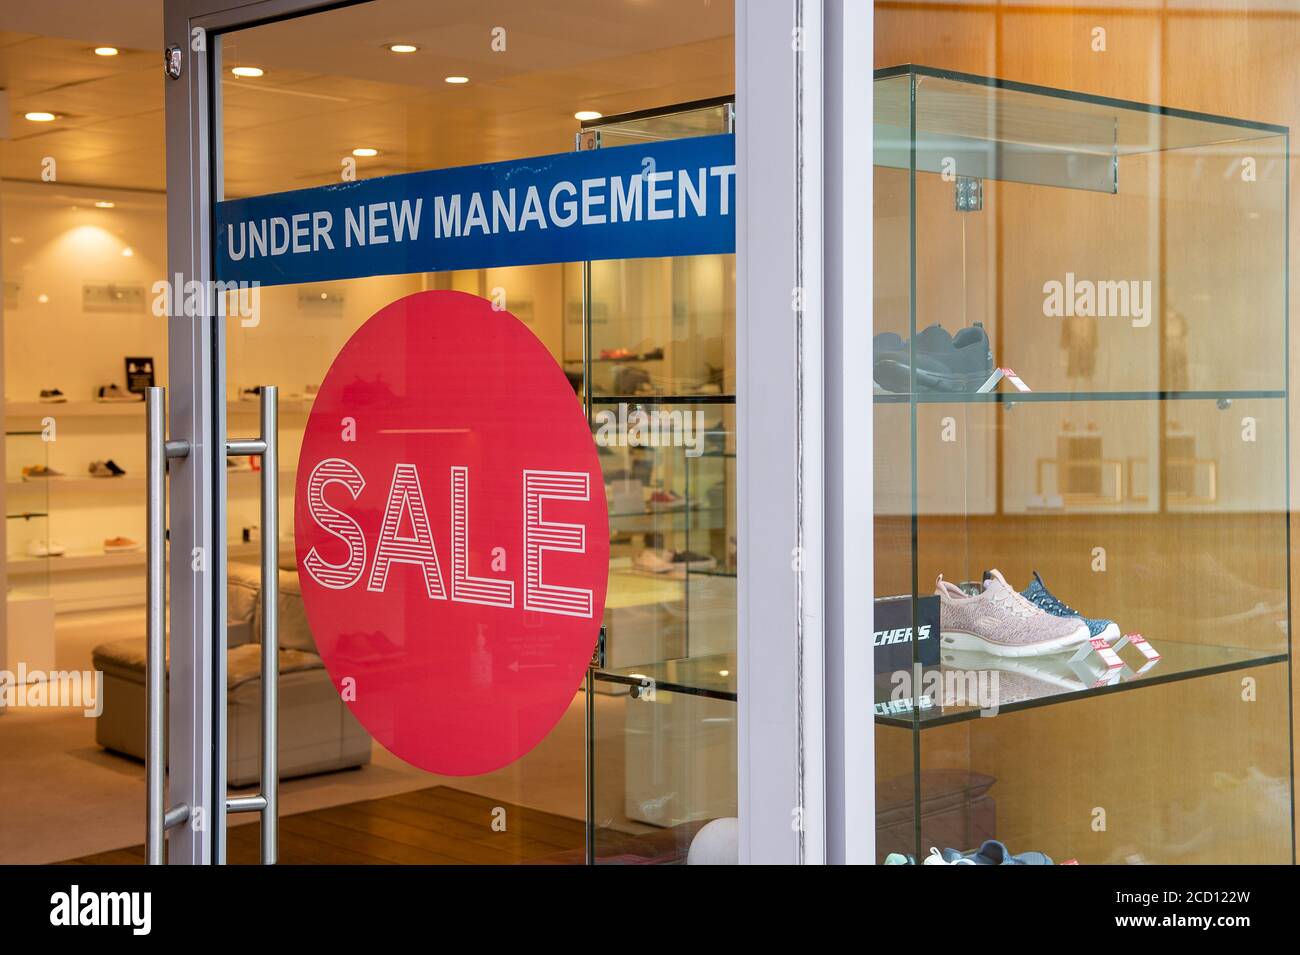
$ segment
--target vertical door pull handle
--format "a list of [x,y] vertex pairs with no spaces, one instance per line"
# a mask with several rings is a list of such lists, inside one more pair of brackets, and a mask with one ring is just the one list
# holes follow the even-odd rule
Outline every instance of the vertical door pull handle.
[[146,858],[149,865],[165,863],[167,830],[187,822],[191,808],[184,804],[165,809],[167,757],[166,730],[167,659],[166,648],[166,546],[166,475],[168,458],[186,458],[190,450],[189,442],[166,440],[165,388],[149,387],[146,392],[147,532],[146,549],[147,581],[146,714]]

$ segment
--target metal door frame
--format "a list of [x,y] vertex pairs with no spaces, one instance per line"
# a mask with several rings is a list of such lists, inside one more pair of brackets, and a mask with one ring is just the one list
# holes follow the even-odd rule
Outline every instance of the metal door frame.
[[[210,864],[225,862],[226,770],[226,470],[227,440],[224,323],[204,310],[199,316],[168,315],[170,439],[188,443],[189,453],[168,466],[170,565],[167,572],[170,594],[170,648],[167,717],[168,804],[188,806],[188,820],[170,831],[166,856],[170,863]],[[220,133],[220,33],[348,4],[315,0],[259,0],[243,3],[226,0],[164,0],[164,62],[179,51],[179,75],[166,80],[168,274],[181,289],[196,281],[201,289],[212,288],[211,214],[221,188],[218,144]]]
[[[737,348],[738,510],[739,801],[741,862],[869,861],[874,852],[874,751],[870,703],[871,659],[863,636],[871,632],[871,401],[864,373],[869,357],[871,216],[843,214],[843,205],[871,209],[871,0],[736,0],[737,198]],[[168,836],[169,862],[207,864],[225,861],[225,617],[226,431],[224,326],[206,315],[168,317],[171,439],[188,443],[189,453],[169,467],[171,632],[169,723],[170,804],[189,806],[189,819]],[[222,182],[218,157],[221,33],[359,3],[366,0],[164,0],[164,48],[180,50],[180,76],[166,81],[168,276],[212,287],[211,215]],[[800,309],[780,309],[798,287],[803,292]]]

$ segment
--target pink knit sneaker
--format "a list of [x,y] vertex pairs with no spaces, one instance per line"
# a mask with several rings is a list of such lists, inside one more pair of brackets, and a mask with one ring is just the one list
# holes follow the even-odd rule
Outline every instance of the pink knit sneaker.
[[1070,650],[1091,639],[1087,626],[1077,618],[1056,617],[1036,607],[1009,585],[998,570],[991,570],[986,577],[982,593],[972,597],[939,576],[936,585],[936,593],[941,599],[941,645],[947,648],[980,650],[1001,656],[1034,656]]

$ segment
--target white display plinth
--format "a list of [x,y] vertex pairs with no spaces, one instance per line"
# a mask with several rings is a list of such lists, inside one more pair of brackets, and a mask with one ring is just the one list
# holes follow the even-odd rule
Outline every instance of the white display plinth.
[[54,601],[50,596],[16,590],[7,594],[7,636],[4,659],[0,660],[0,668],[15,674],[21,661],[27,672],[47,673],[55,669]]

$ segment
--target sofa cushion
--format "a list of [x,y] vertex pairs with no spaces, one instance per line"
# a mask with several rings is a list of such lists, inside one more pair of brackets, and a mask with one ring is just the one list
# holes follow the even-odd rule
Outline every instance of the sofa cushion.
[[[138,637],[99,644],[93,651],[93,664],[96,669],[135,682],[143,683],[146,664],[146,641]],[[247,681],[261,678],[260,644],[247,644],[227,650],[227,688],[233,690]],[[281,648],[279,655],[280,674],[284,674],[323,668],[323,663],[316,653]]]
[[[249,681],[260,679],[261,673],[260,645],[250,644],[230,649],[227,654],[227,687],[231,691]],[[321,658],[315,654],[291,649],[280,649],[279,654],[279,667],[281,675],[290,673],[324,668]]]
[[132,680],[143,682],[146,664],[146,640],[139,638],[127,638],[96,645],[92,656],[94,668],[107,674],[114,674]]
[[258,595],[260,591],[260,569],[258,564],[240,561],[231,561],[227,566],[228,620],[246,620],[251,619],[256,607]]
[[[281,566],[279,574],[279,644],[282,649],[293,649],[311,653],[317,652],[303,604],[300,583],[296,569],[291,565],[287,568]],[[235,610],[236,600],[251,591],[252,599],[249,604],[239,603],[241,610],[246,607],[250,613],[246,620],[250,642],[260,642],[262,622],[262,604],[260,598],[260,567],[255,564],[232,562],[228,568],[228,592],[231,605],[228,615],[230,634],[228,646],[232,647],[241,642],[235,636],[236,619]],[[246,622],[241,615],[238,623]]]
[[[280,648],[298,650],[313,654],[317,653],[316,647],[306,615],[299,579],[296,572],[280,570],[279,575],[279,628],[278,639]],[[262,623],[262,605],[259,600],[254,622],[255,639],[260,639]]]
[[259,601],[260,585],[260,571],[257,565],[241,562],[230,562],[227,571],[227,611],[228,647],[234,647],[255,640],[254,622]]

